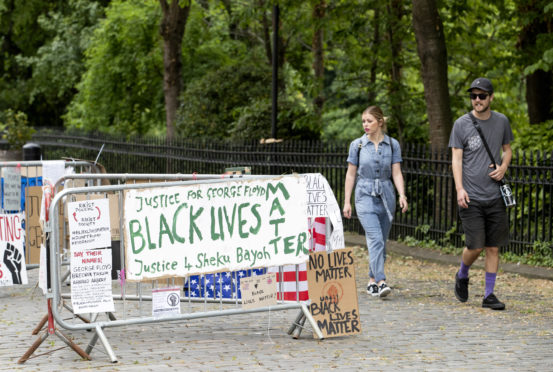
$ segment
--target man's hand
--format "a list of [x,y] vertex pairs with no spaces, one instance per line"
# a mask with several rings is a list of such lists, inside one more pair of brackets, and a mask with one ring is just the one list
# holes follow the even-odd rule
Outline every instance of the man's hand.
[[14,245],[7,243],[6,250],[5,248],[4,254],[3,261],[6,266],[10,271],[12,275],[12,280],[13,284],[22,284],[21,276],[22,254],[18,251]]
[[[489,173],[489,176],[496,181],[500,181],[503,179],[506,172],[506,167],[505,169],[502,167],[496,164],[496,169]],[[492,164],[491,163],[490,168],[492,168],[495,166]]]
[[457,191],[457,199],[458,205],[462,208],[468,208],[468,204],[470,203],[470,200],[468,195],[465,189],[461,189]]

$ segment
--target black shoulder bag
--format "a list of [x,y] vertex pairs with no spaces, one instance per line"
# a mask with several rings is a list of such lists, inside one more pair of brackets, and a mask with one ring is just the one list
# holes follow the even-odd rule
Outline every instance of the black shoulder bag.
[[[497,182],[500,184],[500,190],[506,207],[512,207],[516,205],[516,201],[509,185],[503,179]],[[469,111],[468,113],[475,127],[479,134],[492,163],[494,169],[496,169],[496,163],[485,138],[480,127],[473,114]]]

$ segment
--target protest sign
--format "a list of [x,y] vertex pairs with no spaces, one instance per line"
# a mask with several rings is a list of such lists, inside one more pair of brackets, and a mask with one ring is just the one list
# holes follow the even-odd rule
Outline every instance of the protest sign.
[[2,167],[3,187],[3,206],[4,210],[9,211],[19,211],[21,208],[21,167]]
[[152,289],[152,316],[157,318],[162,317],[180,314],[180,287],[173,287],[175,288],[170,288]]
[[71,249],[71,300],[74,312],[76,314],[92,312],[93,313],[114,311],[114,305],[112,296],[111,273],[111,269],[112,255],[111,248],[106,249],[97,249],[85,250]]
[[26,217],[25,221],[27,257],[29,257],[28,263],[32,264],[36,264],[40,263],[40,247],[43,241],[43,234],[40,222],[40,209],[42,198],[42,187],[40,186],[25,187],[25,213]]
[[109,201],[105,199],[85,200],[68,203],[68,219],[70,235],[70,245],[71,249],[79,250],[99,248],[107,247],[111,247],[110,224]]
[[325,177],[318,173],[302,174],[306,181],[306,185],[308,197],[307,212],[308,217],[327,217],[331,223],[332,229],[327,237],[330,250],[341,249],[345,247],[344,237],[343,233],[342,212],[337,202],[332,190]]
[[263,274],[265,275],[246,277],[248,278],[242,278],[240,283],[242,298],[242,307],[246,309],[277,305],[277,299],[276,273]]
[[28,284],[23,245],[24,239],[24,232],[22,225],[23,213],[16,213],[14,214],[0,214],[0,286],[9,286],[17,284]]
[[310,254],[307,274],[310,303],[310,311],[325,338],[356,334],[361,332],[361,324],[359,314],[354,268],[354,256],[351,248],[335,250],[331,253],[321,252],[314,252]]
[[203,184],[125,191],[124,218],[127,280],[135,281],[213,272],[225,270],[235,270],[285,264],[298,264],[308,259],[308,231],[306,211],[307,194],[303,177],[280,177],[266,180],[239,180],[222,183]]

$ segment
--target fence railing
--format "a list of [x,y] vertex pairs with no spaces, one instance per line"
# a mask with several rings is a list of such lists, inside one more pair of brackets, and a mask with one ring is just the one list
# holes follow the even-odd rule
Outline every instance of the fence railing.
[[[89,135],[41,131],[32,140],[40,145],[45,159],[57,159],[65,157],[99,161],[111,173],[184,173],[213,174],[222,173],[225,167],[240,166],[251,166],[252,174],[322,173],[333,189],[339,204],[343,205],[344,193],[344,180],[347,167],[346,161],[349,142],[296,141],[292,140],[277,143],[263,144],[256,141],[230,142],[208,139],[192,140],[180,139],[168,143],[163,139],[127,138],[103,135]],[[411,236],[421,239],[430,239],[443,244],[463,245],[462,227],[458,218],[455,189],[450,167],[451,157],[449,150],[433,151],[427,146],[406,144],[402,147],[403,169],[410,206],[409,212],[401,214],[398,210],[392,227],[391,238]],[[511,242],[507,250],[519,254],[530,251],[535,241],[553,242],[553,210],[551,196],[553,189],[553,152],[515,152],[508,176],[518,204],[509,210],[511,226]],[[358,219],[344,220],[344,228],[348,231],[363,232]]]

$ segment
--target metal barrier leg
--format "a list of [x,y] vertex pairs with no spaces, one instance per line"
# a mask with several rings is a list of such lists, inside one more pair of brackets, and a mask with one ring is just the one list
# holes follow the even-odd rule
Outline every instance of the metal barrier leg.
[[306,318],[302,312],[302,317],[298,325],[293,333],[293,337],[294,339],[298,339],[300,336],[305,324]]
[[303,317],[303,313],[302,310],[300,310],[295,320],[289,329],[287,333],[290,335],[292,335],[292,334],[296,328]]
[[33,329],[32,335],[37,335],[46,323],[48,320],[48,314],[46,314],[42,319],[34,330]]
[[301,306],[304,315],[307,319],[312,327],[313,330],[319,339],[323,339],[324,338],[322,333],[306,305],[302,303]]
[[71,340],[62,333],[55,328],[54,320],[52,315],[51,304],[51,299],[48,299],[47,302],[48,312],[47,319],[48,323],[48,327],[43,333],[24,354],[18,361],[18,364],[21,364],[28,360],[30,357],[42,343],[49,335],[54,334],[81,356],[84,359],[90,360],[90,356],[79,347]]
[[85,352],[89,354],[91,353],[98,339],[98,333],[95,332],[86,349]]
[[96,325],[96,333],[103,345],[112,363],[116,363],[117,359],[100,325]]

